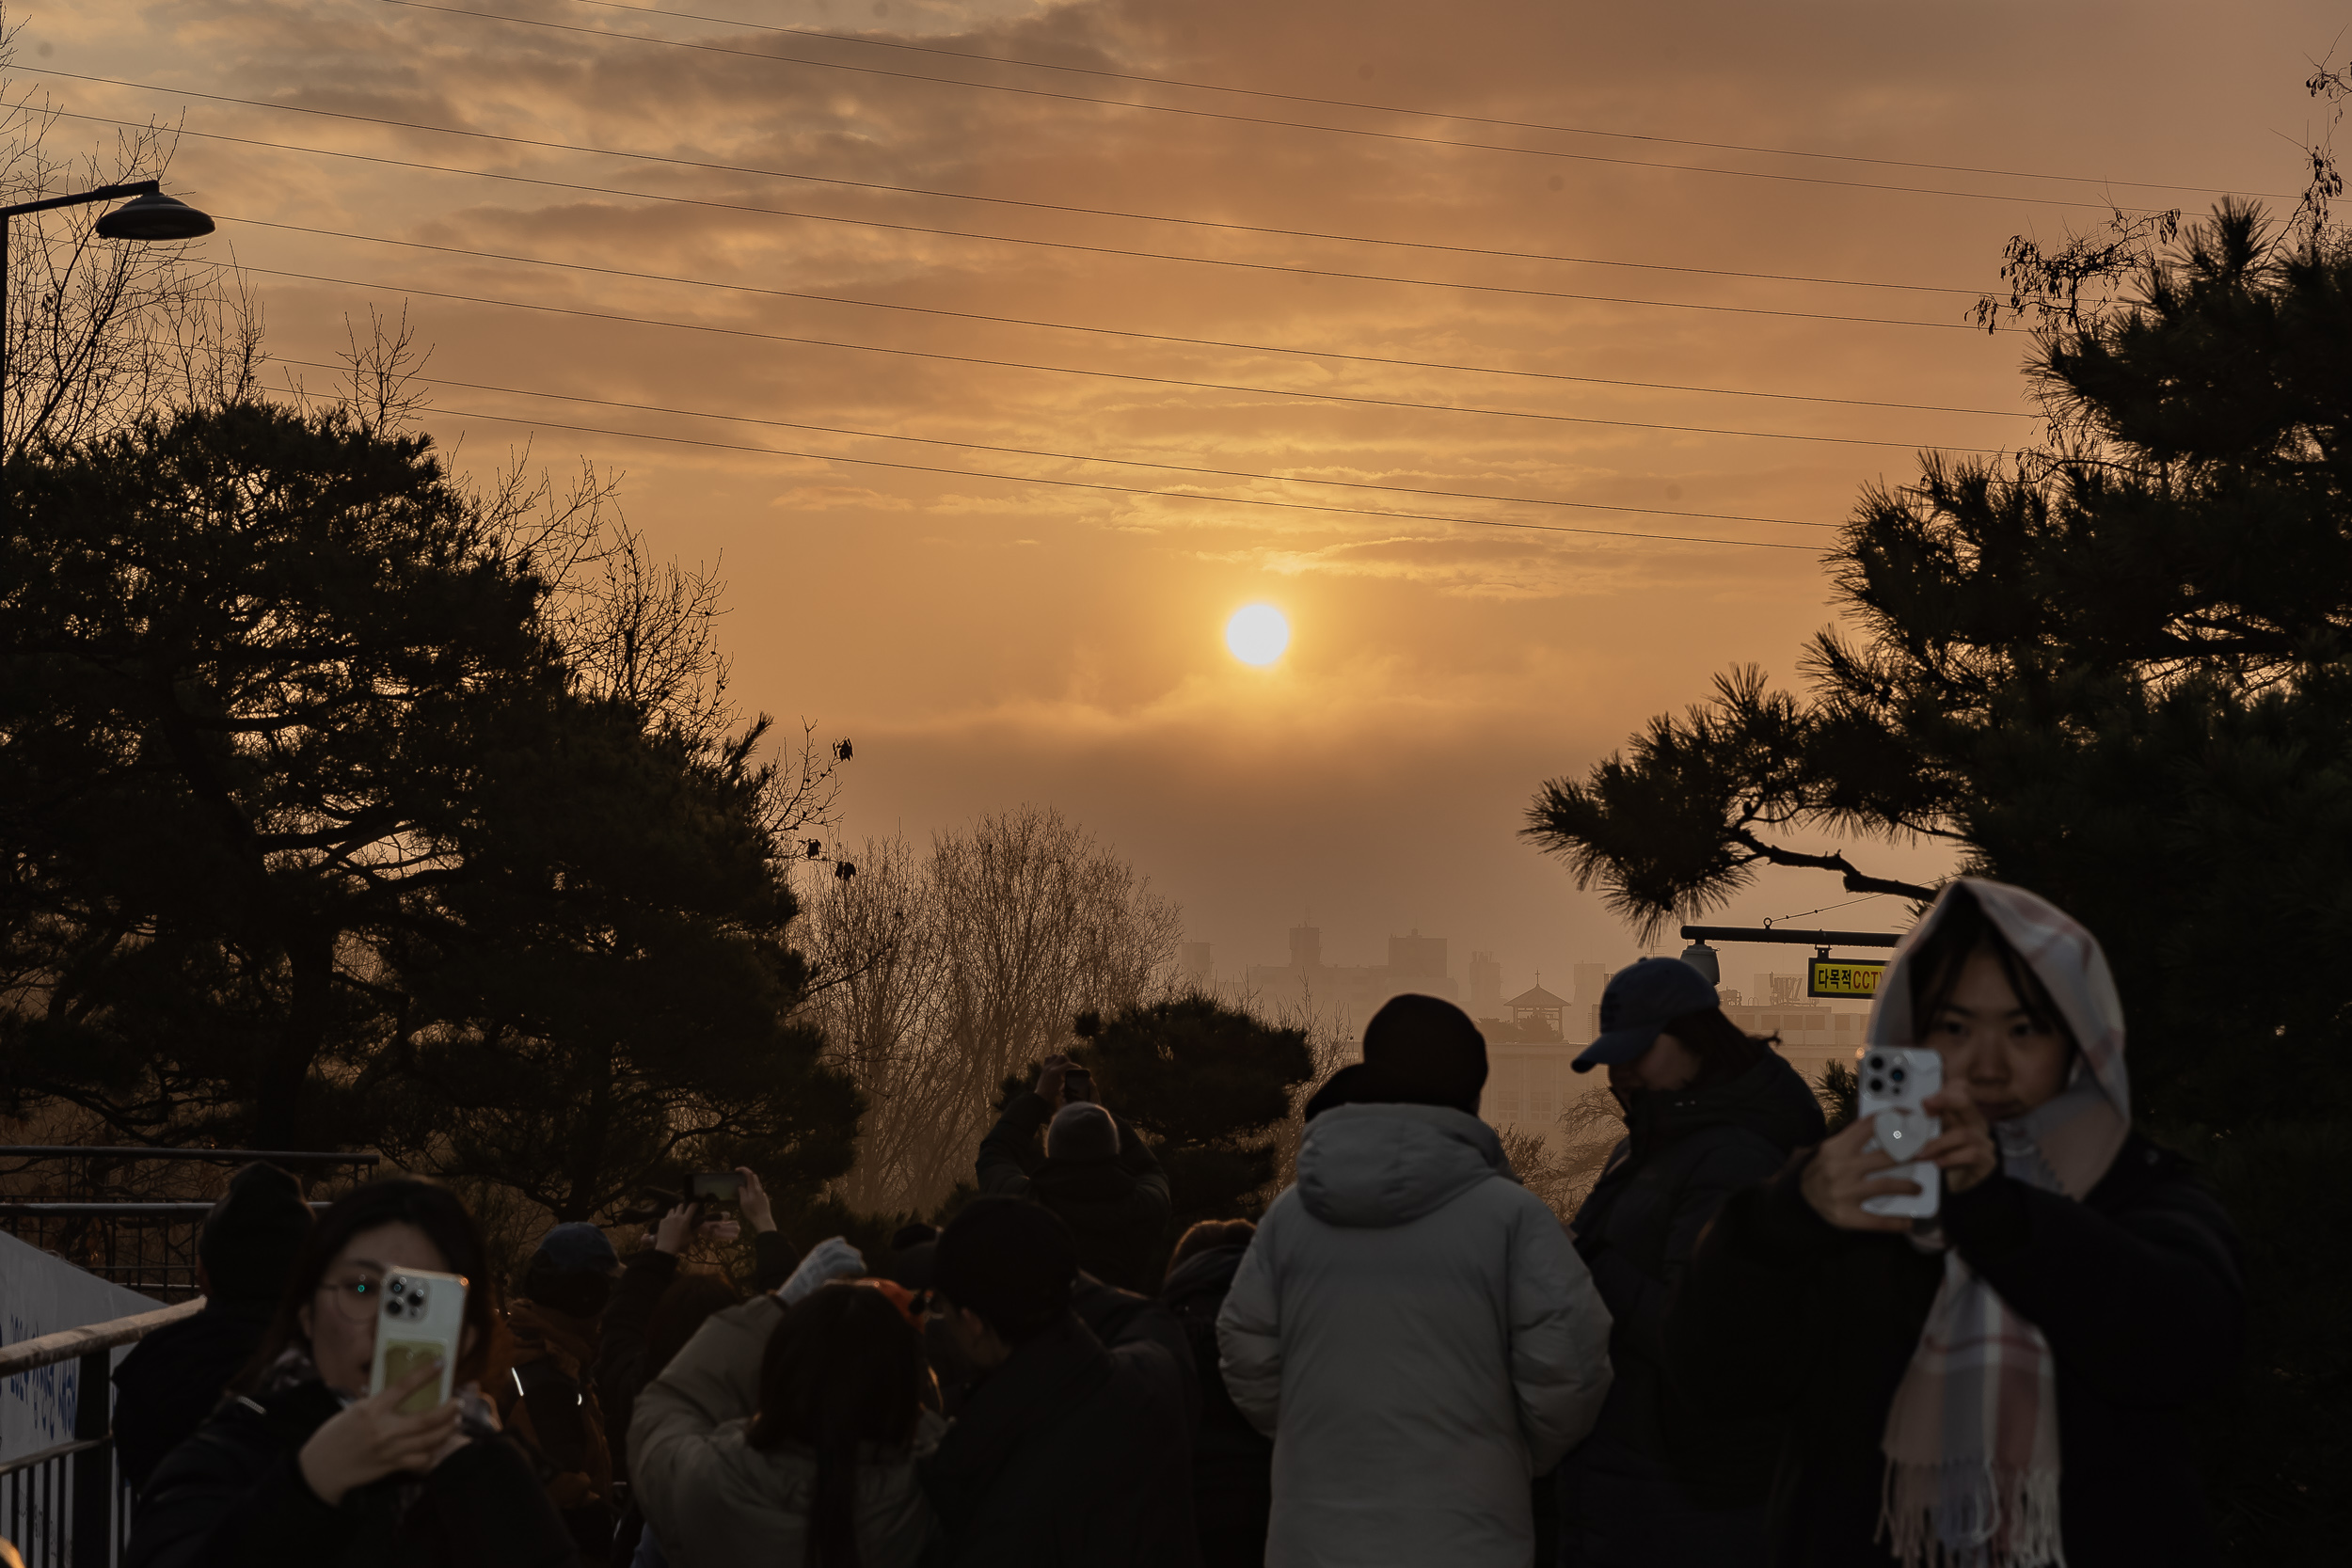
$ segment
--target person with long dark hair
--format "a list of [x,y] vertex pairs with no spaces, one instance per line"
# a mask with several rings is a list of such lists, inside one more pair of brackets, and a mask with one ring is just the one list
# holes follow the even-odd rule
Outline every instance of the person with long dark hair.
[[1701,1233],[1731,1193],[1770,1177],[1796,1148],[1820,1141],[1826,1125],[1815,1093],[1768,1041],[1745,1035],[1720,1010],[1714,987],[1688,963],[1663,958],[1642,959],[1611,978],[1600,1006],[1601,1033],[1571,1064],[1579,1073],[1604,1066],[1629,1129],[1570,1225],[1576,1246],[1611,1312],[1613,1383],[1597,1425],[1564,1464],[1559,1481],[1561,1561],[1567,1568],[1661,1568],[1669,1563],[1740,1568],[1764,1560],[1763,1509],[1776,1455],[1777,1433],[1767,1425],[1691,1420],[1665,1373],[1662,1338],[1669,1302]]
[[1938,1212],[1920,1221],[1865,1210],[1873,1196],[1916,1193],[1881,1142],[1902,1129],[1892,1112],[1857,1121],[1726,1203],[1690,1265],[1665,1341],[1677,1386],[1721,1413],[1772,1416],[1789,1424],[1769,1525],[1774,1562],[1915,1568],[2154,1568],[2217,1561],[2185,1430],[2190,1404],[2225,1381],[2237,1361],[2244,1319],[2236,1236],[2225,1212],[2184,1163],[2133,1130],[2122,1006],[2103,952],[2089,930],[2033,893],[1967,878],[1950,885],[1894,952],[1871,1014],[1867,1045],[1933,1048],[1945,1087],[1925,1103],[1943,1130],[1914,1155],[1939,1167]]
[[[835,1282],[821,1287],[781,1317],[761,1358],[755,1415],[714,1423],[691,1400],[658,1398],[663,1378],[648,1386],[631,1432],[633,1493],[667,1561],[678,1568],[731,1568],[753,1563],[798,1568],[909,1568],[922,1560],[937,1534],[916,1476],[915,1462],[935,1445],[944,1424],[926,1407],[925,1387],[931,1378],[915,1324],[884,1291],[862,1283]],[[696,1354],[691,1342],[678,1362]]]
[[[461,1200],[433,1181],[399,1179],[369,1182],[345,1195],[320,1218],[299,1255],[262,1350],[229,1391],[233,1397],[158,1466],[140,1497],[124,1561],[129,1568],[563,1568],[578,1562],[572,1541],[522,1451],[502,1434],[477,1388],[491,1358],[499,1307],[479,1232]],[[404,1416],[397,1406],[437,1376],[438,1366],[423,1367],[376,1395],[368,1394],[383,1280],[402,1269],[460,1275],[469,1280],[453,1398],[428,1411]]]

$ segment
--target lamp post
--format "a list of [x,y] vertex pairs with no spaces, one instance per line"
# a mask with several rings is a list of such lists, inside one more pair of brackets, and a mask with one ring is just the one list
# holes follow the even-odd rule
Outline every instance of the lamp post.
[[192,239],[213,232],[215,226],[210,215],[160,193],[159,181],[150,180],[104,186],[81,193],[0,207],[0,460],[7,456],[7,420],[8,233],[10,220],[17,215],[131,197],[126,205],[99,218],[96,230],[101,237],[149,242]]

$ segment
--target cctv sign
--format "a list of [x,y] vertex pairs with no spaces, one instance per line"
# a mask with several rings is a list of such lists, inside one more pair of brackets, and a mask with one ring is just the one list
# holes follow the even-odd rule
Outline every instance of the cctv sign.
[[1874,999],[1885,965],[1883,961],[1856,961],[1814,958],[1809,963],[1807,996],[1815,998]]

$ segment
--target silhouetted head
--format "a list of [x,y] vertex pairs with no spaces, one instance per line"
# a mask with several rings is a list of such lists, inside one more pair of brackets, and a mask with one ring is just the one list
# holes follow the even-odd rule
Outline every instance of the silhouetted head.
[[787,1312],[771,1336],[761,1364],[758,1410],[747,1437],[752,1448],[768,1450],[788,1443],[814,1452],[817,1471],[808,1521],[807,1560],[825,1568],[856,1563],[856,1475],[860,1443],[905,1446],[914,1436],[929,1373],[920,1335],[905,1315],[882,1292],[846,1282],[825,1284]]
[[1007,1196],[985,1196],[973,1201],[951,1220],[935,1245],[931,1277],[933,1294],[954,1307],[973,1312],[1009,1345],[1018,1345],[1059,1323],[1067,1313],[1078,1259],[1073,1235],[1058,1215],[1040,1205]]
[[597,1317],[610,1298],[613,1275],[619,1267],[618,1256],[601,1228],[584,1222],[571,1222],[555,1226],[543,1239],[527,1264],[517,1293],[535,1305],[581,1319]]
[[1475,1116],[1488,1070],[1485,1039],[1468,1015],[1451,1003],[1427,995],[1405,994],[1391,999],[1374,1016],[1363,1032],[1363,1066],[1369,1069],[1360,1092],[1351,1097],[1359,1100],[1449,1106]]
[[1088,1101],[1069,1103],[1055,1114],[1046,1131],[1045,1146],[1047,1157],[1058,1160],[1108,1159],[1116,1156],[1120,1150],[1120,1134],[1114,1118],[1101,1106]]
[[1253,1223],[1245,1219],[1200,1221],[1186,1229],[1172,1251],[1168,1272],[1172,1275],[1178,1267],[1197,1256],[1221,1248],[1246,1248],[1252,1241],[1255,1231]]
[[659,1373],[715,1312],[739,1303],[743,1298],[734,1285],[721,1275],[696,1273],[678,1275],[663,1290],[646,1319],[644,1372],[647,1380]]
[[1303,1107],[1302,1121],[1311,1122],[1323,1113],[1340,1105],[1357,1102],[1371,1098],[1368,1083],[1369,1071],[1363,1063],[1355,1063],[1339,1068],[1311,1096]]
[[208,1298],[233,1305],[264,1307],[277,1304],[285,1292],[290,1274],[313,1226],[313,1215],[294,1177],[267,1163],[255,1163],[238,1169],[204,1224],[197,1250],[205,1272]]

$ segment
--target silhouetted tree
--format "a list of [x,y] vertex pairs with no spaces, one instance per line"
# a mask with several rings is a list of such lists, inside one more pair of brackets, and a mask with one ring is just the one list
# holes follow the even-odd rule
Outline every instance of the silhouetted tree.
[[581,531],[562,507],[536,525],[449,482],[422,437],[390,436],[353,416],[247,404],[202,408],[8,463],[0,564],[0,832],[10,871],[0,895],[0,1084],[14,1109],[46,1098],[77,1105],[137,1140],[379,1144],[423,1166],[510,1183],[571,1218],[591,1212],[680,1150],[749,1157],[812,1186],[847,1166],[856,1093],[817,1064],[818,1037],[787,1022],[804,975],[784,935],[796,908],[782,868],[778,809],[801,785],[758,756],[765,721],[730,735],[681,722],[575,667],[551,617],[541,547]]
[[1199,993],[1126,1006],[1108,1016],[1082,1014],[1077,1026],[1083,1041],[1071,1054],[1093,1072],[1104,1102],[1150,1136],[1169,1180],[1176,1230],[1201,1219],[1239,1217],[1250,1212],[1249,1200],[1275,1175],[1275,1127],[1290,1117],[1294,1092],[1316,1072],[1305,1029],[1269,1024],[1248,1011]]
[[2352,1125],[2352,1029],[2341,963],[2352,937],[2352,245],[2318,225],[2279,242],[2254,209],[2226,203],[2174,248],[2137,263],[2128,298],[2048,317],[2027,369],[2057,427],[2052,444],[2007,463],[1928,457],[1914,485],[1868,490],[1829,557],[1849,629],[1821,633],[1804,660],[1809,694],[1772,692],[1752,669],[1722,677],[1712,702],[1654,721],[1622,754],[1539,792],[1526,829],[1645,932],[1720,905],[1765,863],[1823,866],[1854,889],[1926,893],[1789,843],[1819,829],[1947,843],[1963,866],[2036,888],[2084,920],[2106,943],[2130,1012],[2135,1091],[2166,1135],[2211,1160],[2255,1254],[2255,1366],[2244,1408],[2214,1428],[2225,1524],[2247,1560],[2293,1560],[2343,1534],[2346,1361],[2340,1336],[2318,1323],[2352,1288],[2344,1259],[2283,1194],[2344,1191],[2345,1130]]

